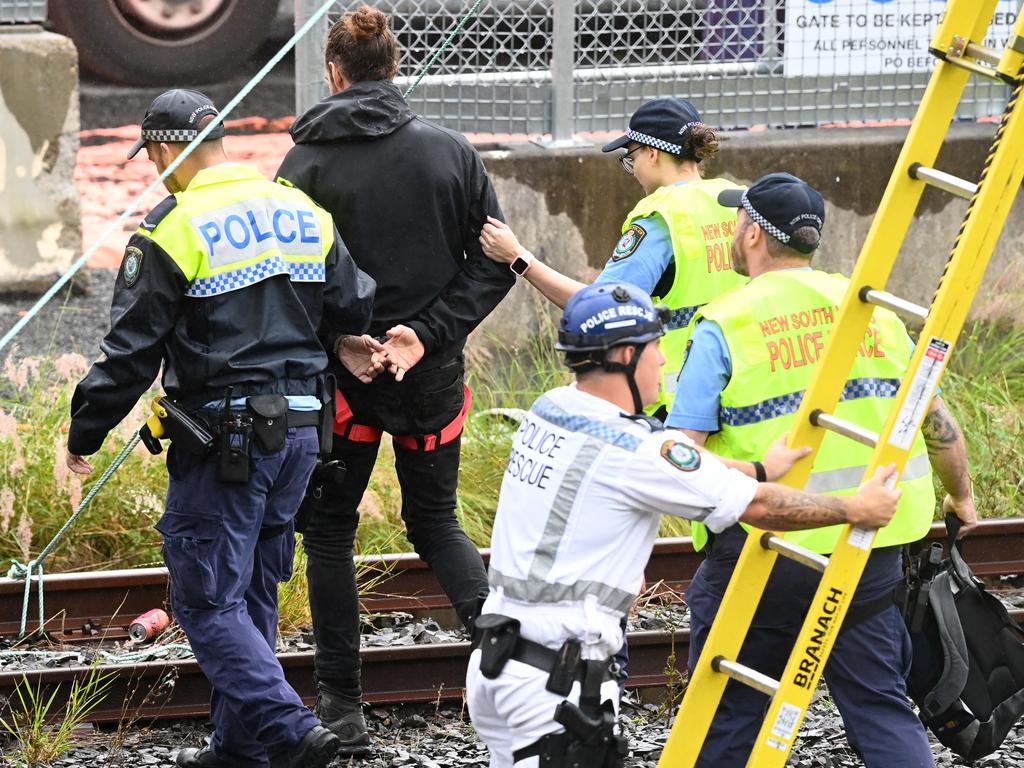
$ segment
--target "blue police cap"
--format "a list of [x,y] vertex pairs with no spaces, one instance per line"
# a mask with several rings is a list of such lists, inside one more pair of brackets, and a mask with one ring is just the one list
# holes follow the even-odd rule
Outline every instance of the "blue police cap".
[[627,133],[605,145],[601,151],[608,152],[625,147],[631,142],[635,142],[690,159],[695,159],[686,152],[685,139],[691,128],[702,124],[698,111],[690,101],[676,97],[665,97],[647,101],[639,107],[630,119]]

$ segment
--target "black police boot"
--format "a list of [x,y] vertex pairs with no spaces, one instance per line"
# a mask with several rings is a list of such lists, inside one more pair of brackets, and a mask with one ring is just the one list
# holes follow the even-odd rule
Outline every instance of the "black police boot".
[[295,747],[271,758],[270,763],[270,768],[325,768],[333,759],[338,752],[339,738],[324,726],[314,726]]
[[210,745],[199,748],[189,748],[181,749],[177,754],[175,758],[175,765],[179,768],[227,768],[231,765],[217,756]]
[[321,685],[318,689],[318,694],[314,713],[340,740],[339,754],[343,756],[362,756],[370,753],[370,741],[366,723],[360,705],[343,701],[340,697],[333,695]]

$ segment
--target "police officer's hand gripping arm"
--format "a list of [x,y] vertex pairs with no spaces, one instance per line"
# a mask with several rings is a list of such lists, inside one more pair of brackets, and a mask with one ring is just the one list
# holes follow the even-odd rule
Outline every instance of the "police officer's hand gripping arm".
[[490,216],[488,220],[481,233],[480,240],[481,246],[486,256],[499,264],[510,265],[518,259],[522,259],[528,262],[522,275],[548,299],[560,308],[564,308],[569,299],[586,285],[571,278],[538,260],[525,248],[521,245],[515,234],[508,225]]

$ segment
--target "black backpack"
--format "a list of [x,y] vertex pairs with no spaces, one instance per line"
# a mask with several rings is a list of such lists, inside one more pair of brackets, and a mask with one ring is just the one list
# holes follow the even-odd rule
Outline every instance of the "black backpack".
[[904,613],[913,644],[913,664],[908,680],[908,693],[920,710],[920,718],[941,743],[969,762],[994,752],[1024,713],[1024,633],[1008,614],[1001,602],[975,577],[964,560],[956,536],[961,523],[952,515],[947,516],[949,559],[942,560],[943,545],[938,542],[905,558],[907,585]]

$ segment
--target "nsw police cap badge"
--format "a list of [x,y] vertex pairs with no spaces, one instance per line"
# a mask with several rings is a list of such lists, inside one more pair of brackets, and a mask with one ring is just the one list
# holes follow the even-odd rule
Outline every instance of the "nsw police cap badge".
[[143,256],[143,252],[138,248],[134,246],[128,246],[125,252],[122,269],[126,287],[131,288],[136,284],[141,274]]
[[661,456],[674,467],[682,471],[690,472],[699,469],[701,463],[700,454],[695,448],[673,440],[667,440],[662,445],[660,451]]

